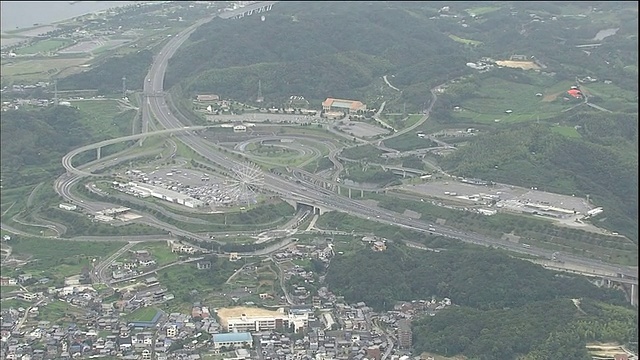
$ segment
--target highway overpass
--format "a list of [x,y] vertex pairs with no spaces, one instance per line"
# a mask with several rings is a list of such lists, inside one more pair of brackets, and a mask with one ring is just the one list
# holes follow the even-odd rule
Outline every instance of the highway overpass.
[[[337,194],[305,179],[300,180],[286,179],[271,173],[265,173],[265,189],[277,194],[287,201],[293,202],[298,206],[309,206],[313,208],[314,213],[334,210],[389,225],[395,225],[418,232],[448,237],[479,245],[494,247],[550,259],[552,252],[535,248],[525,249],[520,245],[474,233],[469,233],[445,226],[428,224],[385,209],[374,207]],[[210,161],[226,168],[232,168],[239,161],[226,156],[212,148],[210,143],[196,135],[193,131],[198,127],[185,127],[171,112],[164,98],[157,96],[147,97],[143,111],[152,113],[161,127],[167,129],[167,133],[183,132],[175,137]],[[145,93],[160,93],[164,92],[163,83],[168,61],[195,28],[207,20],[203,20],[172,38],[155,58],[145,84]],[[625,276],[637,276],[637,270],[625,267],[621,269],[617,266],[565,254],[561,255],[575,262],[601,270],[620,269],[619,273]],[[133,135],[132,140],[148,136],[153,133]],[[99,143],[86,147],[80,152],[100,147]],[[68,169],[72,172],[76,171],[69,162]],[[118,142],[124,140],[120,139],[110,140]]]

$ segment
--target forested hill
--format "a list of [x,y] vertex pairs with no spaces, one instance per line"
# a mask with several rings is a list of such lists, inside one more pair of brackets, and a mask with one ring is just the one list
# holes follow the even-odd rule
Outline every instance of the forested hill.
[[624,293],[617,291],[600,289],[591,284],[583,277],[561,277],[552,272],[530,262],[510,257],[492,250],[476,249],[472,250],[449,250],[438,253],[409,251],[412,249],[399,245],[393,245],[383,252],[364,251],[353,255],[336,257],[331,263],[326,279],[331,289],[344,296],[346,301],[353,302],[364,301],[370,306],[379,309],[393,307],[394,301],[404,300],[427,299],[432,296],[452,298],[457,304],[485,310],[519,307],[534,301],[543,301],[559,298],[586,297],[613,302],[617,304],[625,304]]
[[589,359],[585,347],[587,341],[610,341],[626,343],[637,339],[637,311],[626,305],[622,292],[597,288],[582,277],[574,277],[556,273],[524,260],[516,259],[493,250],[464,250],[448,249],[438,253],[418,251],[392,242],[384,252],[377,252],[367,249],[335,257],[331,262],[326,278],[330,289],[352,303],[362,301],[378,309],[392,307],[396,300],[412,300],[449,297],[455,306],[438,312],[435,316],[413,319],[414,353],[419,354],[425,351],[451,356],[461,354],[474,359],[513,359],[522,356],[529,360],[556,359]]
[[605,218],[609,228],[614,229],[637,241],[638,197],[638,115],[626,113],[607,114],[601,113],[581,113],[567,123],[571,126],[579,126],[580,138],[570,138],[556,134],[547,126],[534,124],[518,124],[505,128],[493,134],[477,138],[451,155],[440,159],[443,168],[457,175],[477,177],[487,180],[527,187],[537,187],[542,190],[584,197],[590,195],[594,203],[606,209],[600,218]]
[[[388,2],[279,2],[265,16],[265,22],[258,16],[251,16],[238,20],[224,20],[217,18],[196,30],[191,36],[188,42],[170,62],[166,83],[171,86],[186,78],[193,77],[189,89],[193,91],[209,91],[219,93],[224,97],[243,99],[256,98],[259,78],[266,98],[287,98],[292,94],[304,96],[309,99],[323,99],[328,96],[341,97],[355,97],[376,79],[386,74],[397,73],[398,85],[402,87],[423,84],[420,102],[424,102],[430,86],[467,71],[464,46],[454,42],[439,30],[429,16],[434,14],[428,9],[411,9],[411,5]],[[414,96],[409,88],[408,96]]]
[[29,185],[58,176],[63,170],[60,160],[68,151],[85,143],[93,138],[91,131],[82,122],[83,113],[76,108],[64,106],[58,106],[40,110],[26,111],[10,111],[3,113],[1,122],[2,140],[1,163],[1,170],[4,187],[11,187]]

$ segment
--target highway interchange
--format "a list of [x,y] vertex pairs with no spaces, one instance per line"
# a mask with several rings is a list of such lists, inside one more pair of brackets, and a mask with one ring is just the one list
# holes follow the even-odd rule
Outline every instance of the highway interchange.
[[[197,23],[170,39],[155,58],[144,84],[145,99],[142,104],[143,133],[106,141],[81,147],[67,154],[63,159],[63,164],[68,173],[56,180],[55,187],[57,192],[67,200],[91,212],[97,211],[114,205],[81,200],[70,191],[82,177],[93,175],[86,167],[75,168],[71,163],[73,157],[82,152],[123,141],[142,140],[146,137],[158,134],[176,133],[175,138],[203,157],[223,168],[231,169],[241,161],[223,154],[221,150],[195,133],[206,128],[201,126],[185,126],[172,112],[164,97],[164,79],[169,60],[188,37],[198,26],[212,19],[208,18]],[[327,210],[335,210],[373,221],[401,227],[423,233],[431,233],[479,245],[495,247],[548,259],[552,256],[553,251],[533,248],[524,248],[522,245],[473,233],[460,231],[455,228],[422,222],[387,210],[367,205],[324,188],[304,177],[282,176],[265,172],[264,177],[265,189],[285,199]],[[609,276],[620,274],[637,278],[637,270],[631,268],[607,264],[597,261],[568,254],[560,253],[563,261],[581,265],[592,270],[594,274]],[[176,235],[180,235],[205,241],[211,241],[208,237],[191,233],[163,223],[145,215],[144,223],[169,231]],[[154,132],[149,132],[151,118],[155,120],[161,129]],[[337,149],[331,149],[330,159],[336,164]],[[427,111],[422,121],[429,116]],[[118,163],[117,159],[108,161]],[[9,228],[3,224],[3,229]],[[403,133],[412,129],[405,129]],[[391,136],[401,135],[397,133]]]

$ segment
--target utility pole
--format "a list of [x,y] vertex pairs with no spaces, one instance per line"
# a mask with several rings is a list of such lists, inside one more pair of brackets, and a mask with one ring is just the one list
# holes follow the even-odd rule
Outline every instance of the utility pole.
[[263,102],[264,99],[262,93],[261,85],[261,81],[259,78],[258,87],[258,93],[256,101],[259,103]]
[[57,106],[58,104],[58,96],[57,83],[57,79],[54,79],[54,106]]

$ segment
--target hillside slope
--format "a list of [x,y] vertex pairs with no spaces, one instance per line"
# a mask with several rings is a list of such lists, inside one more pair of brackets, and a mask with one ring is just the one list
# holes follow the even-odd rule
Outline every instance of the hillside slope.
[[166,83],[171,86],[184,81],[189,91],[209,91],[218,93],[224,97],[236,97],[240,100],[248,100],[256,97],[258,79],[262,80],[262,93],[267,99],[282,100],[291,95],[301,95],[313,100],[321,100],[330,96],[362,96],[366,91],[359,90],[372,84],[373,80],[387,74],[408,69],[415,74],[410,77],[405,76],[397,85],[403,88],[411,85],[422,84],[422,97],[429,99],[429,86],[466,72],[464,47],[452,41],[437,29],[436,24],[423,15],[418,15],[403,5],[382,2],[366,3],[350,3],[289,2],[277,4],[266,16],[263,22],[259,16],[251,16],[238,20],[216,19],[198,29],[170,63]]

